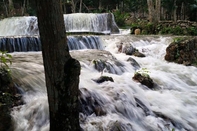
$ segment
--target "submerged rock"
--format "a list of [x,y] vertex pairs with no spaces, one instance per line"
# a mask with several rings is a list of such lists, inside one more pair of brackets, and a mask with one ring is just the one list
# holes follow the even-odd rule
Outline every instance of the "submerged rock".
[[132,54],[135,56],[138,57],[145,57],[145,55],[137,50],[135,50],[136,51]]
[[114,74],[121,74],[125,72],[124,67],[124,65],[120,62],[116,60],[111,60],[113,61],[108,60],[104,60],[96,59],[98,60],[93,60],[94,68],[100,72],[102,73],[106,72]]
[[92,80],[95,81],[97,83],[102,83],[106,81],[109,81],[114,82],[113,78],[111,77],[106,76],[102,76],[97,79]]
[[99,99],[98,99],[96,95],[85,88],[81,88],[79,91],[79,112],[83,114],[84,115],[85,115],[84,117],[94,114],[97,116],[101,116],[106,115],[106,112],[104,108],[103,107],[103,102]]
[[139,69],[140,67],[140,66],[135,59],[134,59],[130,57],[126,60],[131,63],[131,64],[135,69]]
[[132,125],[128,123],[128,124],[123,123],[119,121],[114,121],[116,122],[111,122],[111,126],[109,131],[128,131],[128,130],[132,131],[133,129],[132,130]]

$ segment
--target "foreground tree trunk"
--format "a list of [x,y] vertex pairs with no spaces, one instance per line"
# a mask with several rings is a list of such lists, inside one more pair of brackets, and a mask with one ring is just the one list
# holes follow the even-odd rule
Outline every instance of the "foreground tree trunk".
[[44,64],[45,74],[49,106],[50,118],[50,131],[79,131],[80,127],[79,126],[78,99],[78,89],[80,70],[80,63],[74,59],[70,56],[68,47],[67,43],[66,34],[62,11],[61,7],[61,0],[36,0],[38,23],[40,35],[42,46],[42,52]]

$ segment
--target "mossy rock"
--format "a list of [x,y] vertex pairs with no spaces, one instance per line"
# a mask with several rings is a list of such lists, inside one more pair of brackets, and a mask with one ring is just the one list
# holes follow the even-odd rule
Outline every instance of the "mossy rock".
[[150,78],[148,74],[146,75],[144,75],[140,73],[135,73],[133,78],[136,82],[137,81],[151,89],[155,88],[154,87],[154,83],[152,79]]
[[181,38],[175,38],[173,42],[166,48],[166,51],[165,60],[170,62],[174,62],[179,64],[183,64],[187,66],[192,65],[196,66],[197,64],[197,37],[183,37]]

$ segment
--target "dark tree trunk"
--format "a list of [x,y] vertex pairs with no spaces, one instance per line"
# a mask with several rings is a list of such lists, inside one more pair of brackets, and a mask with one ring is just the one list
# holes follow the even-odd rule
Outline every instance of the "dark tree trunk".
[[79,131],[79,123],[78,102],[78,89],[80,70],[80,64],[77,60],[73,59],[70,55],[67,43],[66,34],[62,11],[61,7],[61,0],[36,0],[37,9],[38,23],[40,35],[42,46],[42,52],[44,64],[45,74],[49,106],[50,118],[50,131]]

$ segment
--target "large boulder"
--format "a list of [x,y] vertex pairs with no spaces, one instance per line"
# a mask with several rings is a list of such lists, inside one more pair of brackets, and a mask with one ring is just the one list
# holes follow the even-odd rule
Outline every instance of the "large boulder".
[[183,64],[187,66],[190,65],[195,65],[196,67],[197,61],[197,37],[184,37],[182,38],[175,38],[173,42],[166,48],[166,52],[165,59],[166,60],[170,62],[174,62],[179,64]]

